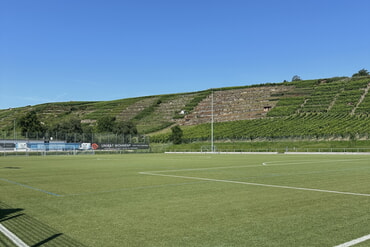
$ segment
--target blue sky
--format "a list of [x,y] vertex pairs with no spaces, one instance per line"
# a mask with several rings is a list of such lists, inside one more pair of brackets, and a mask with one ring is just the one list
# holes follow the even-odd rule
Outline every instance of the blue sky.
[[370,70],[370,1],[364,0],[145,0],[0,0],[0,109],[52,102],[110,100],[151,95],[197,91],[211,88],[246,85],[291,80],[294,75],[298,75],[303,79],[313,79],[340,76],[349,76],[363,68]]

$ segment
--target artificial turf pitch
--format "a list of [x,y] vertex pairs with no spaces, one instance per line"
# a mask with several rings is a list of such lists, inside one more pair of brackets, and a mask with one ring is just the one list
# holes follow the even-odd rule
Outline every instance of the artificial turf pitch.
[[[126,154],[118,155],[57,156],[21,157],[0,157],[0,222],[30,246],[94,246],[321,246],[335,246],[370,234],[370,155],[274,155],[174,154]],[[0,244],[9,244],[9,240],[0,234]],[[359,243],[355,246],[370,246],[370,240]]]

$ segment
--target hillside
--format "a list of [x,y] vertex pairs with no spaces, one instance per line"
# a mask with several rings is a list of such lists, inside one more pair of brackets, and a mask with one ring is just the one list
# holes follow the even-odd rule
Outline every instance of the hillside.
[[[5,137],[14,130],[14,122],[31,110],[36,111],[41,122],[48,126],[73,118],[78,118],[84,126],[94,126],[97,120],[103,116],[114,116],[119,121],[131,121],[135,123],[138,129],[139,133],[146,134],[155,132],[176,124],[182,126],[185,139],[206,139],[210,137],[210,124],[213,111],[213,117],[215,125],[215,137],[219,139],[238,138],[245,138],[250,139],[262,137],[267,138],[277,138],[307,136],[319,136],[327,138],[337,137],[368,138],[370,122],[370,77],[359,77],[353,78],[342,77],[334,78],[280,83],[228,88],[221,88],[197,92],[150,96],[109,101],[93,102],[70,102],[50,103],[11,109],[0,110],[0,130]],[[152,141],[168,141],[168,133],[152,136]]]

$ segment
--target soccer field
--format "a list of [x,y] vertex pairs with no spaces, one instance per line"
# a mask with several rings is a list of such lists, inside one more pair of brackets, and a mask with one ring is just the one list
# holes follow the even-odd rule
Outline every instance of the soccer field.
[[[358,239],[356,246],[370,246],[370,240],[366,239],[370,232],[370,155],[256,155],[192,154],[126,154],[117,155],[55,156],[33,157],[0,157],[0,223],[30,246],[207,246],[328,246],[351,246],[355,243],[343,244]],[[3,234],[0,238],[0,246],[15,246]]]

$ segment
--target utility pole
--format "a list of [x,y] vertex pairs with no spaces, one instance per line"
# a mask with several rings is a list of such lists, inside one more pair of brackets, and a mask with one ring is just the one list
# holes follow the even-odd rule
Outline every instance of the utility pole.
[[214,152],[214,99],[213,90],[212,88],[211,99],[211,152]]
[[14,138],[14,142],[16,139],[16,119],[14,119],[13,132]]

